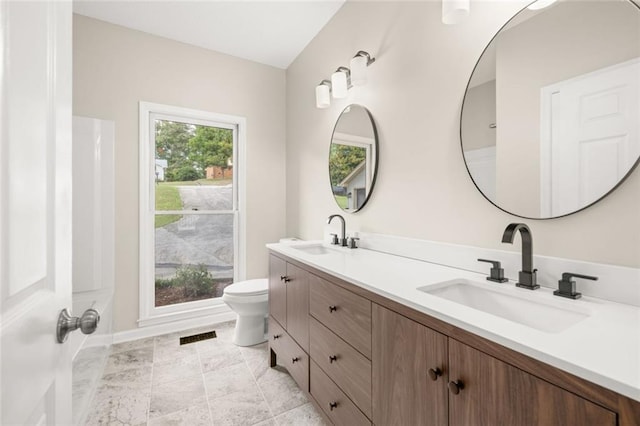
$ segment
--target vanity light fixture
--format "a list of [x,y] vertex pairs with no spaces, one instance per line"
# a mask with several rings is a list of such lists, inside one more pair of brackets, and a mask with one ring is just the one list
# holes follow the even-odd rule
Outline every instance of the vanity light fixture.
[[348,89],[350,86],[350,69],[342,66],[341,65],[331,76],[332,94],[333,98],[339,99],[340,98],[346,98],[348,93]]
[[364,51],[358,51],[355,56],[351,59],[350,63],[351,71],[351,84],[354,86],[361,86],[366,84],[367,80],[367,72],[366,68],[370,65],[375,61],[368,52]]
[[447,25],[460,23],[464,18],[468,16],[470,8],[470,0],[442,0],[442,22]]
[[316,86],[316,107],[321,109],[329,107],[330,105],[331,81],[324,79],[326,80],[322,80],[318,86]]
[[555,0],[537,0],[530,4],[527,8],[527,9],[532,10],[537,10],[545,8],[551,5],[557,1]]
[[354,86],[361,86],[367,83],[367,79],[366,68],[376,61],[368,52],[359,50],[350,61],[351,69],[343,66],[338,67],[335,72],[331,75],[331,80],[323,80],[316,87],[316,107],[321,109],[329,107],[331,97],[338,99],[347,97],[349,89]]

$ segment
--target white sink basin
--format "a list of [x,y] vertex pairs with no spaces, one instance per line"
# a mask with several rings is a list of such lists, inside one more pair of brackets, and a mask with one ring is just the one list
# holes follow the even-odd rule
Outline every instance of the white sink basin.
[[317,255],[323,255],[333,253],[337,251],[329,249],[321,244],[308,244],[306,245],[292,245],[291,247],[295,249],[303,252],[308,254]]
[[547,295],[538,295],[533,291],[518,289],[514,286],[510,288],[490,288],[491,284],[482,284],[463,279],[459,279],[417,288],[421,291],[468,307],[546,332],[555,333],[563,331],[588,317],[588,310],[584,309],[566,307],[567,301],[559,301],[547,300]]

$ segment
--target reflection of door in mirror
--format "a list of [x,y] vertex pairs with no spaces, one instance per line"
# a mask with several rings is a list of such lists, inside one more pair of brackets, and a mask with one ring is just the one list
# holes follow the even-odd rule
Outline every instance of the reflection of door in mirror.
[[[626,0],[560,0],[550,7],[536,11],[524,9],[505,25],[486,48],[474,70],[466,90],[461,117],[461,133],[462,149],[469,172],[479,190],[494,204],[507,212],[529,218],[551,218],[574,213],[601,199],[627,176],[639,161],[638,136],[640,132],[640,72],[637,67],[640,60],[640,6]],[[495,186],[488,160],[489,146],[495,148]],[[629,69],[621,65],[632,63],[637,64]]]
[[619,181],[633,165],[635,160],[640,154],[640,131],[638,121],[640,114],[640,58],[629,61],[575,77],[543,88],[541,103],[541,213],[545,216],[557,216],[569,213],[596,201]]

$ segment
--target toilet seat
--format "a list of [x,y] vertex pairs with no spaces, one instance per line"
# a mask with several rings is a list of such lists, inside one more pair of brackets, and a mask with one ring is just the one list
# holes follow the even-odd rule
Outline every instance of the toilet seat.
[[236,298],[240,297],[257,296],[264,295],[268,293],[268,279],[253,279],[232,284],[224,288],[224,295],[231,296]]

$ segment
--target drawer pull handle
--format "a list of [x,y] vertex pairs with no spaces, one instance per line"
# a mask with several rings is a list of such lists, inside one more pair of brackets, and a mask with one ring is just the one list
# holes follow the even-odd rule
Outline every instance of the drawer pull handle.
[[332,363],[336,361],[337,361],[337,357],[336,355],[333,355],[329,356],[329,362]]
[[438,377],[442,375],[442,371],[440,368],[436,367],[435,369],[431,368],[428,370],[428,374],[431,379],[431,380],[435,381],[439,378]]
[[277,334],[273,336],[274,341],[275,340],[281,338],[282,336],[281,334]]
[[448,387],[451,393],[455,395],[459,394],[462,389],[464,389],[464,385],[462,381],[458,380],[459,381],[453,381],[448,383]]
[[300,361],[300,357],[295,357],[293,358],[292,359],[292,363],[296,363],[296,362]]
[[337,306],[333,305],[329,306],[329,312],[331,313],[336,311],[337,310]]
[[333,411],[336,407],[337,409],[338,403],[334,401],[335,402],[330,402],[329,405],[330,411]]

